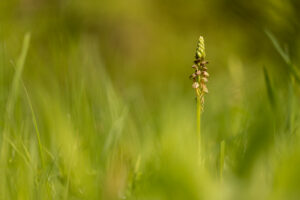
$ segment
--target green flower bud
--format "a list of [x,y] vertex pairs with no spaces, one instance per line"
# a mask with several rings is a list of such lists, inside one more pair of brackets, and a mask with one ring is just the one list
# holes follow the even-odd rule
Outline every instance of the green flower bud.
[[205,58],[205,51],[204,38],[201,36],[200,35],[197,45],[196,54],[196,58],[198,58],[202,60]]

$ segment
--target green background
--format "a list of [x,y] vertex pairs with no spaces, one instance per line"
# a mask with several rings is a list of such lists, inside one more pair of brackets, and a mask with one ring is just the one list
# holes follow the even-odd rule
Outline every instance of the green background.
[[[257,1],[219,0],[202,1],[128,0],[1,0],[0,7],[0,199],[187,199],[298,199],[300,181],[299,94],[300,30],[300,3],[296,0],[269,0]],[[205,106],[201,121],[205,163],[199,166],[196,142],[196,109],[195,92],[188,77],[193,72],[192,67],[197,41],[200,35],[204,36],[210,77],[207,85],[209,92],[205,97]],[[224,157],[221,156],[220,146],[222,141],[225,146]]]

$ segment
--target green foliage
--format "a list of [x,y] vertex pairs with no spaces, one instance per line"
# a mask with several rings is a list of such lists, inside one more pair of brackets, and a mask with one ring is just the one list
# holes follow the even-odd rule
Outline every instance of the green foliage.
[[[142,1],[132,0],[124,1],[10,0],[0,2],[0,114],[0,194],[0,199],[102,199],[106,200],[125,199],[160,200],[175,199],[298,199],[300,179],[299,167],[300,161],[299,112],[300,107],[299,66],[300,37],[299,14],[300,5],[295,1],[257,1],[249,2],[221,0],[203,1]],[[200,33],[204,35],[206,57],[210,62],[209,68],[210,78],[207,84],[210,92],[205,97],[205,109],[201,116],[201,130],[204,164],[199,167],[197,148],[195,95],[188,77],[193,59],[195,41]],[[268,27],[268,31],[263,32],[261,27]]]

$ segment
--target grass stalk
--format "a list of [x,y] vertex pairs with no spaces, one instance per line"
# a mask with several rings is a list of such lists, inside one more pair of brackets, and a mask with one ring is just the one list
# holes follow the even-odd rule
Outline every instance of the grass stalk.
[[[7,167],[7,163],[9,151],[8,133],[11,128],[11,123],[14,110],[17,99],[19,87],[19,84],[21,76],[24,66],[29,46],[30,40],[30,35],[31,34],[27,33],[24,38],[21,52],[16,64],[16,70],[14,75],[10,92],[8,96],[7,102],[6,105],[6,114],[4,120],[4,126],[2,132],[2,137],[0,155],[0,166],[2,174],[6,174]],[[8,199],[9,197],[5,187],[8,184],[5,176],[0,177],[1,187],[2,194],[0,194],[0,199]]]
[[13,111],[17,97],[18,92],[19,88],[20,81],[24,66],[28,50],[30,41],[30,33],[27,33],[24,37],[21,53],[17,61],[16,68],[16,72],[15,72],[12,84],[12,86],[9,97],[8,96],[7,107],[6,106],[7,110],[8,119],[10,119],[12,114],[13,114]]
[[39,148],[39,152],[41,160],[42,168],[44,168],[44,159],[42,151],[42,145],[40,137],[40,134],[36,118],[33,107],[30,97],[26,88],[25,85],[23,85],[26,96],[30,110],[32,118],[32,120],[35,130],[38,144]]

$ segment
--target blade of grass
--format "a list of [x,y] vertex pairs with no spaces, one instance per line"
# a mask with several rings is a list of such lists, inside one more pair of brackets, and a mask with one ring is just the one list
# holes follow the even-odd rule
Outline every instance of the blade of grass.
[[273,88],[269,77],[268,73],[265,66],[264,68],[263,66],[264,77],[266,85],[267,90],[268,98],[270,102],[272,107],[275,107],[276,106],[276,102]]
[[296,66],[292,64],[291,60],[287,52],[283,50],[275,36],[268,30],[266,28],[265,33],[272,43],[276,50],[280,55],[283,59],[287,65],[289,71],[294,77],[298,84],[300,84],[300,78],[298,70]]
[[5,139],[10,145],[14,150],[24,161],[28,167],[32,167],[30,163],[30,159],[29,161],[28,159],[24,154],[24,153],[20,151],[16,145],[8,138],[5,138]]
[[281,47],[278,41],[275,37],[270,31],[266,29],[265,32],[265,33],[270,40],[277,51],[286,63],[291,63],[290,57],[289,56]]
[[[9,122],[11,119],[17,97],[21,75],[23,70],[27,54],[29,48],[30,38],[30,33],[26,33],[24,37],[21,53],[17,61],[16,67],[16,71],[14,75],[11,89],[8,98],[6,105],[6,114],[4,120],[4,125],[2,133],[1,155],[0,166],[1,166],[1,170],[3,174],[6,174],[6,171],[9,147],[8,146],[8,142],[4,139],[8,137],[7,136],[10,126],[9,128]],[[5,176],[2,176],[0,182],[1,180],[1,191],[2,193],[0,197],[2,199],[8,199],[9,197],[9,191],[8,193],[4,185],[7,185],[7,181]]]
[[12,86],[9,97],[7,103],[7,113],[9,120],[11,116],[13,111],[19,88],[19,84],[21,76],[24,66],[27,54],[29,48],[30,38],[30,33],[27,33],[24,38],[22,48],[21,53],[17,61],[16,66],[16,71],[13,79]]
[[220,144],[220,169],[219,167],[220,171],[220,181],[223,182],[223,174],[224,166],[225,150],[226,143],[223,139]]
[[42,151],[42,142],[41,144],[40,134],[36,118],[33,108],[31,100],[27,90],[24,84],[23,83],[23,87],[26,95],[26,99],[27,99],[31,114],[32,118],[32,120],[35,130],[38,143],[39,147],[39,151],[40,157],[41,158],[42,168],[44,168],[44,159]]

